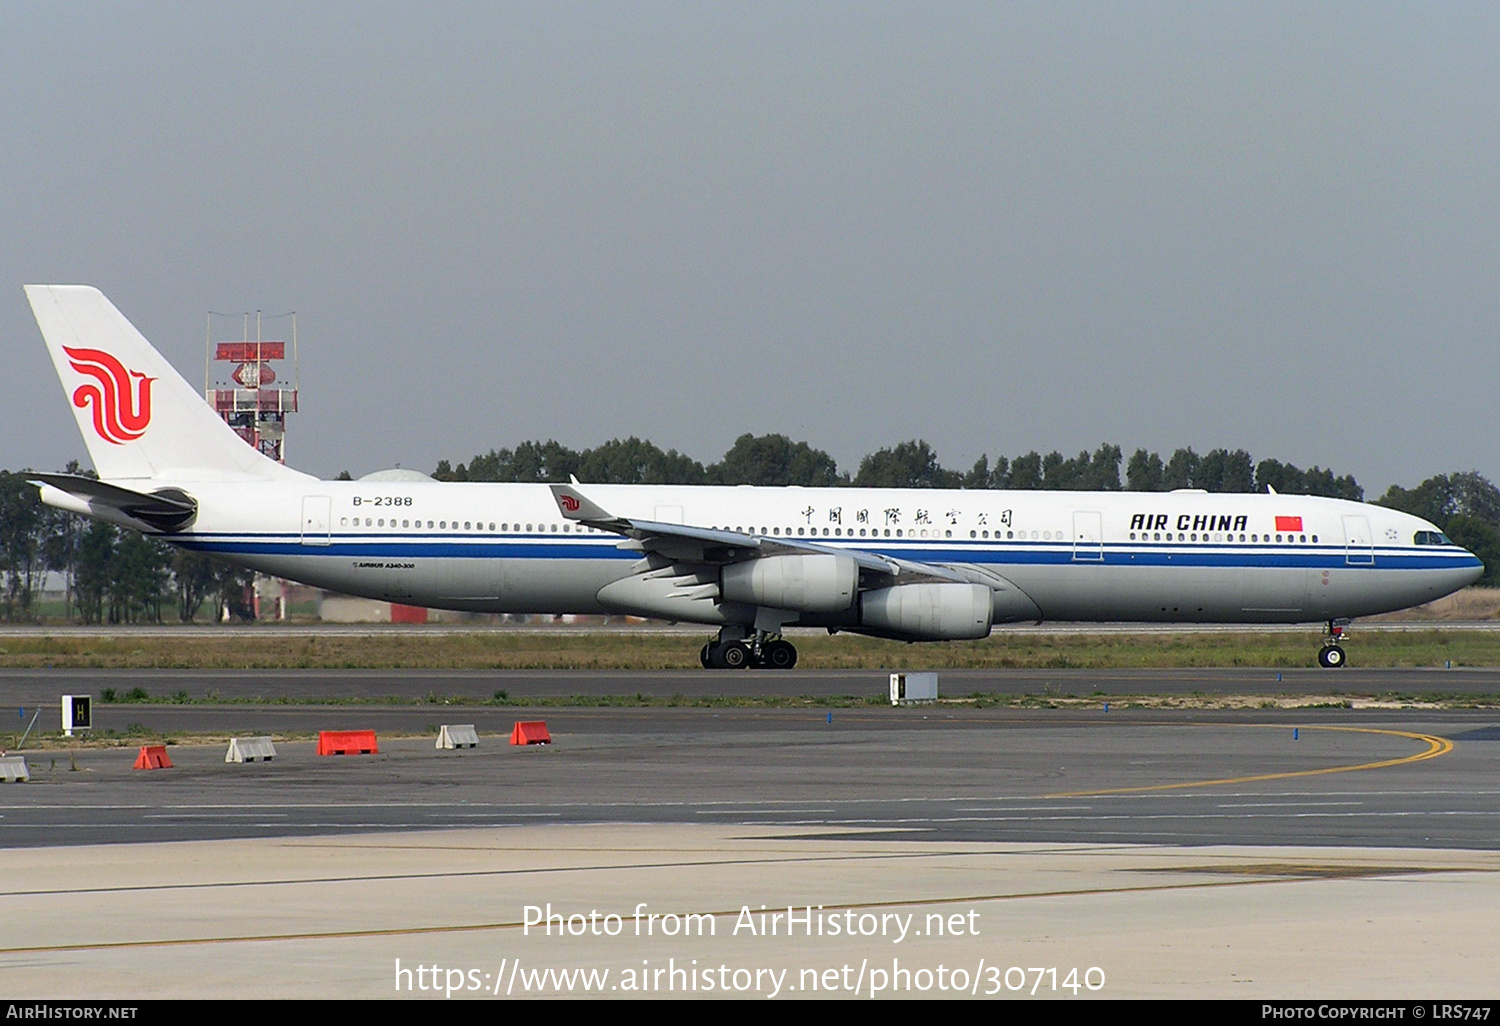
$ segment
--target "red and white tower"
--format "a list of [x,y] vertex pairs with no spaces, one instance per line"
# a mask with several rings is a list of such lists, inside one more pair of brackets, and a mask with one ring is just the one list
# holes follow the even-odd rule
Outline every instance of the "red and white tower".
[[[293,369],[290,387],[277,386],[278,375],[272,363],[286,360],[285,340],[262,340],[262,314],[255,313],[255,340],[249,338],[249,314],[245,314],[241,340],[213,342],[213,318],[229,316],[210,312],[208,319],[208,357],[205,380],[205,397],[214,410],[248,443],[273,460],[285,463],[286,414],[297,412],[298,395],[296,325],[295,313],[280,315],[276,319],[291,319]],[[226,381],[210,382],[213,366],[226,363],[234,366]]]

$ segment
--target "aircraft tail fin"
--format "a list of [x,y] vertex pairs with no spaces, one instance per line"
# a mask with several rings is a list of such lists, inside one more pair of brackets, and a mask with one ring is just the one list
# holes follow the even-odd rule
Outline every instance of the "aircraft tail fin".
[[263,480],[306,477],[266,457],[245,443],[97,288],[74,285],[27,285],[25,290],[97,473],[104,479]]

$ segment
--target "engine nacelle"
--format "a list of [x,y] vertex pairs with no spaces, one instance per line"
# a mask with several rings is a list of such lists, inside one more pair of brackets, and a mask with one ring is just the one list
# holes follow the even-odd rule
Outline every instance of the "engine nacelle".
[[863,593],[860,598],[860,625],[875,632],[910,640],[956,640],[985,638],[990,632],[993,612],[991,590],[984,585],[955,583],[923,583],[897,586]]
[[779,609],[813,613],[837,612],[852,607],[858,588],[858,566],[852,557],[834,554],[795,554],[767,557],[724,566],[722,573],[722,593],[725,600]]

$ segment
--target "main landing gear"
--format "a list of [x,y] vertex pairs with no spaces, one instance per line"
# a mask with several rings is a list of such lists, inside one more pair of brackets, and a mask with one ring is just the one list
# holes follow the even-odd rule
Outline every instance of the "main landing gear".
[[1325,668],[1340,668],[1346,665],[1346,655],[1340,643],[1343,639],[1345,630],[1351,622],[1349,619],[1330,620],[1327,625],[1323,646],[1318,656],[1318,664]]
[[797,651],[791,643],[782,638],[763,631],[749,632],[742,628],[726,628],[720,630],[717,640],[704,645],[700,652],[700,660],[705,669],[718,669],[763,668],[785,670],[793,668],[797,661]]

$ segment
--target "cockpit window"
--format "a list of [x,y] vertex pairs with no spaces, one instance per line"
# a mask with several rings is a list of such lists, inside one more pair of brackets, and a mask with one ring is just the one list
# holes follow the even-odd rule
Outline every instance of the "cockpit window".
[[1454,543],[1445,535],[1439,532],[1433,531],[1417,531],[1414,536],[1414,544],[1419,545],[1453,545]]

